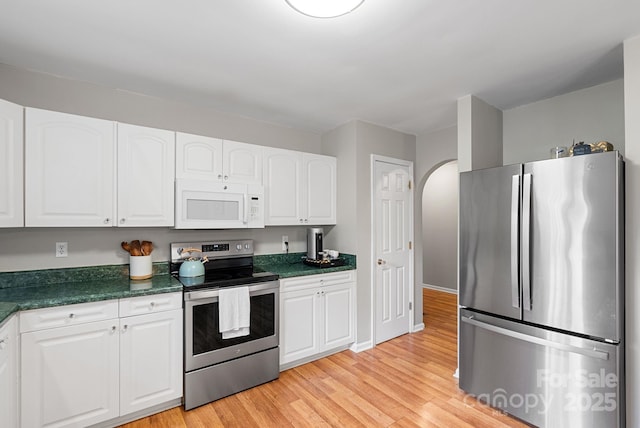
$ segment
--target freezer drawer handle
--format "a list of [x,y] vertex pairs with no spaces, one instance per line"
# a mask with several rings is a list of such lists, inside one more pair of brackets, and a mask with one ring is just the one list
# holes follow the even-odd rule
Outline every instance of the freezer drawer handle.
[[545,346],[559,350],[578,354],[603,360],[609,360],[609,352],[602,351],[595,349],[586,349],[570,345],[561,344],[548,340],[540,338],[517,332],[476,320],[471,317],[462,316],[461,318],[462,322],[469,324],[500,334],[521,340]]

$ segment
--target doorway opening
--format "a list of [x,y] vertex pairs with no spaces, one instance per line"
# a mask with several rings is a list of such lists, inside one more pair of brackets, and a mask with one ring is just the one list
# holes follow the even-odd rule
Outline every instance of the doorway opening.
[[459,195],[458,182],[458,160],[444,162],[429,174],[422,191],[422,244],[423,252],[422,263],[423,269],[422,276],[423,287],[457,293],[458,214],[458,199]]

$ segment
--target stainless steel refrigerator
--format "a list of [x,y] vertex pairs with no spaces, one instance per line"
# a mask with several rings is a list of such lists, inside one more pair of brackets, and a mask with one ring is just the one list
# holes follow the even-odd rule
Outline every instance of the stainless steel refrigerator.
[[542,427],[624,427],[624,162],[618,152],[605,152],[460,173],[459,306],[459,387],[472,396],[531,424]]

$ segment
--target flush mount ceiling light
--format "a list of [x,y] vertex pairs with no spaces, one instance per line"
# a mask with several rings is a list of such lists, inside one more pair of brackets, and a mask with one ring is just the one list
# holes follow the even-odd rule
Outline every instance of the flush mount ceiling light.
[[340,16],[351,12],[360,6],[365,0],[285,0],[292,8],[301,13],[308,16],[320,18],[331,18]]

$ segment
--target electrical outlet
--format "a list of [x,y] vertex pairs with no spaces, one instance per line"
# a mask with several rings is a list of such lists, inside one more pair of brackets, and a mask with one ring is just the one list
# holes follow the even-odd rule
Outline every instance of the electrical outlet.
[[289,239],[288,241],[288,236],[284,235],[282,237],[282,250],[284,251],[288,251],[288,245]]
[[66,242],[56,242],[56,248],[55,253],[56,257],[67,257],[68,255],[68,243]]

